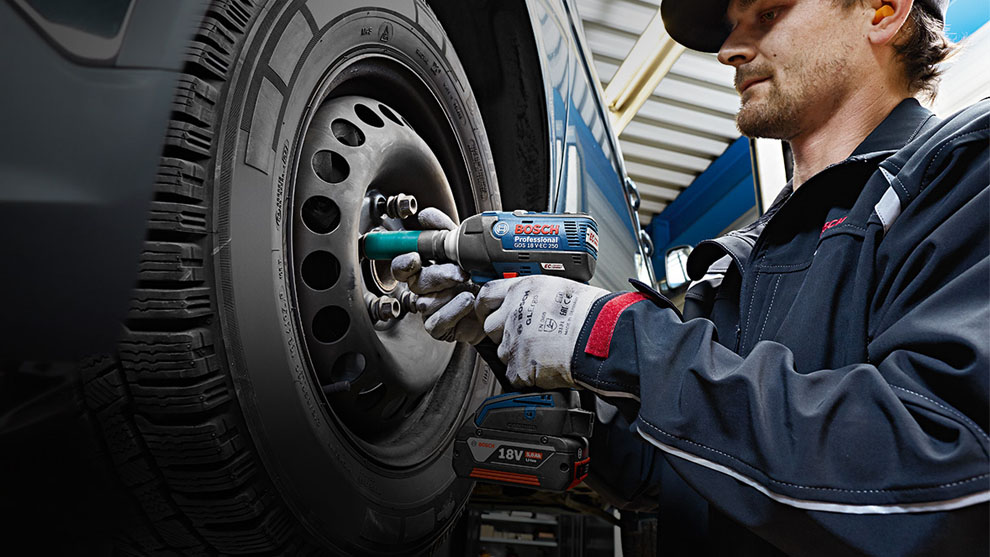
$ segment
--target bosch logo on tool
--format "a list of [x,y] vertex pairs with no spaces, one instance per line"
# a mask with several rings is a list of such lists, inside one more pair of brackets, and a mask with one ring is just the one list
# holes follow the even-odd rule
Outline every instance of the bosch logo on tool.
[[511,228],[508,223],[503,221],[499,221],[494,225],[493,230],[493,234],[497,237],[501,237],[505,235],[509,232]]
[[[559,225],[520,224],[517,224],[515,228],[515,234],[549,235],[555,235],[559,234]],[[499,224],[503,224],[501,221]]]
[[598,236],[595,231],[588,227],[586,235],[586,240],[587,244],[591,245],[597,251],[599,248],[599,240]]

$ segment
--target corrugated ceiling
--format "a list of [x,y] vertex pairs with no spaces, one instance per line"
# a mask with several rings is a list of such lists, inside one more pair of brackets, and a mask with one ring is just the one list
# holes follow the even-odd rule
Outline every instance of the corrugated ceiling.
[[[740,135],[734,126],[734,116],[740,103],[733,86],[734,69],[719,63],[713,55],[688,50],[676,61],[668,75],[662,80],[650,98],[619,137],[629,176],[638,184],[642,199],[640,218],[644,226],[685,188]],[[597,72],[604,88],[658,9],[660,1],[642,0],[576,0],[586,37],[593,54]]]

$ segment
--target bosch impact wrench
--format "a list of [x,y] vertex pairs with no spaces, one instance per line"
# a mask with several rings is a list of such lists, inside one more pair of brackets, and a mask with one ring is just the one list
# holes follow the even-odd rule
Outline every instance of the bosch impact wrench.
[[[360,248],[365,257],[375,260],[390,260],[403,253],[418,252],[423,260],[454,263],[470,274],[472,281],[479,284],[498,278],[511,278],[540,274],[557,276],[587,283],[594,274],[599,245],[597,224],[591,216],[581,213],[542,213],[517,210],[512,212],[489,211],[466,218],[455,230],[389,231],[372,231],[361,237]],[[487,338],[474,347],[489,365],[505,391],[513,390],[505,376],[504,366],[497,356],[497,346]]]
[[559,214],[518,211],[510,212],[489,211],[467,218],[454,230],[398,231],[372,231],[362,237],[362,247],[365,257],[376,260],[389,260],[403,253],[418,252],[424,260],[455,263],[471,275],[473,281],[480,284],[493,279],[539,274],[558,276],[582,282],[588,282],[594,274],[599,246],[597,224],[593,218],[585,214]]
[[[475,283],[483,283],[493,279],[545,274],[586,282],[593,277],[599,248],[597,224],[590,215],[491,211],[466,218],[455,230],[397,231],[372,231],[361,239],[362,253],[370,259],[389,260],[406,252],[418,252],[424,260],[455,263],[468,272]],[[588,444],[593,422],[593,413],[581,409],[576,390],[528,393],[511,393],[487,399],[470,420],[457,433],[454,452],[454,469],[459,476],[487,482],[554,491],[568,490],[586,477],[589,466]],[[506,391],[513,390],[505,375],[505,365],[497,358],[497,346],[488,338],[475,346]]]

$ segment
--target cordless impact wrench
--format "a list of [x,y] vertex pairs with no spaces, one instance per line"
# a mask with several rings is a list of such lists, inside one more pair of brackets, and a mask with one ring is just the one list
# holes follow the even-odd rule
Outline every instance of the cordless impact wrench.
[[[581,409],[577,391],[514,392],[506,376],[506,368],[497,355],[497,344],[486,338],[475,346],[507,393],[487,399],[468,422],[458,430],[454,447],[454,470],[460,476],[486,482],[552,491],[566,491],[584,479],[589,470],[588,440],[592,432],[594,414]],[[465,219],[455,230],[395,231],[372,231],[362,237],[361,249],[366,258],[377,260],[389,260],[402,253],[418,252],[423,260],[454,263],[470,274],[472,282],[480,284],[491,280],[545,274],[585,282],[593,277],[599,248],[597,222],[587,214],[559,214],[518,211],[508,212],[489,211]]]

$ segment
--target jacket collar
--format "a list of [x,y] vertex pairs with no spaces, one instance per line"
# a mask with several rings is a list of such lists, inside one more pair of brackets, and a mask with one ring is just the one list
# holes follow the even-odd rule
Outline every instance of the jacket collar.
[[[900,102],[891,112],[860,144],[848,159],[831,166],[844,166],[844,163],[883,159],[900,149],[917,136],[922,130],[938,121],[933,114],[913,98],[907,98]],[[762,217],[749,226],[714,239],[701,242],[690,255],[687,263],[689,276],[695,280],[700,279],[714,261],[726,255],[730,256],[741,272],[745,267],[755,242],[770,219],[791,195],[791,185],[789,181],[771,207]]]
[[907,98],[900,102],[882,122],[862,141],[849,158],[863,159],[877,153],[897,151],[916,137],[926,125],[937,121],[934,115],[920,104],[915,98]]

